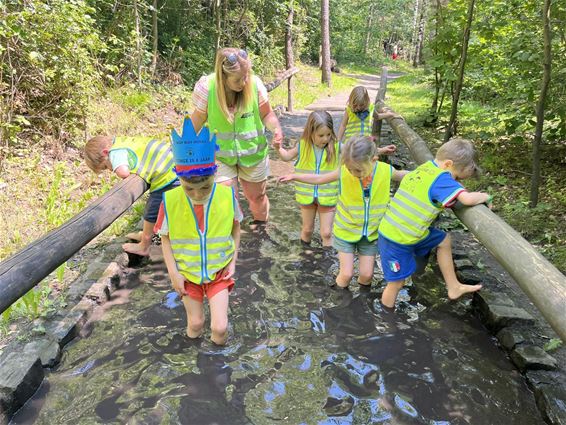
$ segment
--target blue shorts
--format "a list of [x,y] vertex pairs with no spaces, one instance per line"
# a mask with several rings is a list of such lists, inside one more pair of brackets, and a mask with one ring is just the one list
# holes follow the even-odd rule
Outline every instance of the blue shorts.
[[412,275],[416,270],[416,262],[415,257],[424,257],[428,255],[432,249],[438,246],[446,238],[446,233],[431,226],[429,235],[421,241],[413,245],[404,245],[391,241],[380,235],[378,239],[378,245],[384,277],[387,282],[402,280]]
[[156,191],[150,192],[144,211],[143,217],[145,221],[152,223],[156,223],[159,210],[163,197],[163,193],[176,187],[180,185],[180,183],[178,179],[168,185]]

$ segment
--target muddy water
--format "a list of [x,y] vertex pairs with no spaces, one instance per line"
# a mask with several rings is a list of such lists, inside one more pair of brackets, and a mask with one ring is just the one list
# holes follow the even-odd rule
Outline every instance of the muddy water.
[[292,201],[291,188],[271,185],[272,223],[253,232],[245,223],[236,287],[230,302],[231,335],[226,348],[216,348],[208,340],[192,341],[183,336],[186,320],[183,306],[171,290],[164,267],[158,258],[141,270],[131,270],[126,284],[100,318],[89,325],[89,336],[75,341],[66,348],[60,366],[48,375],[40,390],[13,420],[14,424],[86,424],[101,423],[158,424],[377,424],[530,424],[541,423],[529,389],[488,334],[467,310],[466,303],[448,303],[438,279],[431,271],[402,294],[398,313],[390,317],[377,309],[381,278],[377,273],[371,291],[363,291],[354,283],[349,291],[330,288],[338,264],[333,255],[316,246],[306,252],[298,243],[300,216]]

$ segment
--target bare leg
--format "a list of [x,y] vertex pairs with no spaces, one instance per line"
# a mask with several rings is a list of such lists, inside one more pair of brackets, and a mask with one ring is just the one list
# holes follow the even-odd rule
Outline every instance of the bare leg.
[[367,286],[371,285],[371,281],[373,277],[375,261],[375,255],[369,256],[365,255],[359,257],[359,269],[360,273],[358,279],[358,283],[361,285]]
[[403,286],[406,280],[400,280],[398,281],[387,282],[387,285],[382,294],[381,303],[385,306],[390,308],[394,308],[397,297],[399,292]]
[[149,250],[151,243],[153,232],[153,228],[155,224],[144,220],[143,224],[143,228],[140,243],[126,243],[122,245],[124,251],[142,256],[149,256]]
[[226,288],[213,296],[209,301],[211,316],[211,341],[218,345],[224,345],[226,342],[228,334],[228,314],[229,292],[227,288]]
[[353,276],[353,272],[354,266],[353,267],[354,259],[354,254],[352,253],[338,252],[340,267],[338,276],[336,278],[336,282],[339,287],[346,288],[349,284]]
[[186,312],[187,316],[187,329],[186,333],[189,338],[197,338],[201,336],[204,324],[204,317],[203,306],[202,302],[193,299],[188,296],[183,296],[182,300],[185,307]]
[[327,247],[332,245],[332,229],[334,217],[334,211],[322,212],[321,213],[319,209],[320,228],[320,232],[323,246]]
[[217,183],[226,186],[233,187],[236,198],[237,199],[239,198],[238,181],[237,177]]
[[314,208],[302,207],[300,208],[302,219],[301,240],[306,243],[310,243],[312,239],[312,236],[314,228],[314,224],[317,210]]
[[441,244],[437,247],[437,258],[438,264],[446,284],[449,299],[454,300],[467,293],[475,292],[481,289],[483,285],[466,285],[459,282],[456,275],[452,258],[451,245],[451,238],[448,234]]
[[254,220],[267,222],[269,215],[269,201],[266,192],[267,180],[260,182],[250,182],[240,179],[245,197],[248,200],[250,209]]

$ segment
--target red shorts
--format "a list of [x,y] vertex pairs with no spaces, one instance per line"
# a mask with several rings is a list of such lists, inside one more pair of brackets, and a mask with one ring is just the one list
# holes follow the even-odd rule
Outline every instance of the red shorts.
[[306,205],[301,204],[299,208],[310,209],[317,209],[321,213],[331,212],[335,211],[336,207],[334,206],[323,206],[318,203],[317,199],[315,199],[313,203]]
[[229,293],[233,289],[235,282],[233,278],[225,280],[215,280],[209,283],[197,284],[191,282],[185,281],[185,291],[186,295],[193,299],[202,303],[205,295],[207,296],[209,300],[215,296],[218,293],[227,288]]

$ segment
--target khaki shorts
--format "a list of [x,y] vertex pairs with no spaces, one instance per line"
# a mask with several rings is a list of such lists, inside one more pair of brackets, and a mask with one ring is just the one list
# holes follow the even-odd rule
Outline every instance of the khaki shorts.
[[217,170],[216,182],[223,182],[237,177],[249,182],[264,182],[270,174],[269,171],[269,158],[267,155],[266,158],[257,164],[251,167],[245,167],[237,164],[232,166],[231,165],[227,165],[217,160],[218,169]]

